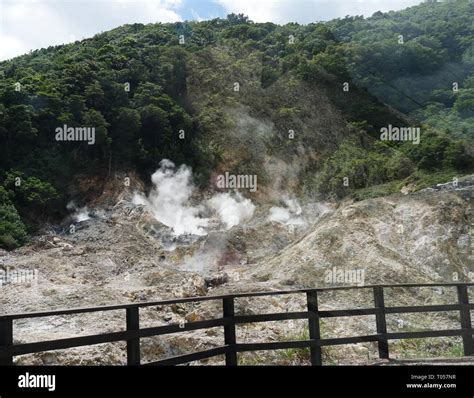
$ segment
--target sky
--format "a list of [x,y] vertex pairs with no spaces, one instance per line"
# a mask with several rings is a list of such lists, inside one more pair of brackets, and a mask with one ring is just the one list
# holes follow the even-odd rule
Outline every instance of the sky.
[[290,22],[306,23],[328,20],[349,15],[360,15],[369,16],[378,11],[400,10],[420,3],[421,0],[249,0],[67,0],[0,0],[0,60],[9,59],[35,49],[72,42],[129,23],[143,23],[170,22],[189,20],[203,20],[226,16],[230,13],[243,13],[256,22],[273,22],[279,24]]

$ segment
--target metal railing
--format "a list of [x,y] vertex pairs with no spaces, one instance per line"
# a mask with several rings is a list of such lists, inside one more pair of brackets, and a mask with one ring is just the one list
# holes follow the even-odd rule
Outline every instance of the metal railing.
[[[470,311],[474,309],[474,304],[469,303],[468,287],[474,283],[443,283],[439,284],[414,284],[351,286],[235,294],[186,298],[140,303],[17,314],[0,315],[0,365],[12,365],[15,356],[47,351],[122,341],[127,342],[127,365],[141,365],[140,338],[218,327],[223,327],[224,335],[224,345],[206,350],[155,361],[143,365],[176,365],[223,355],[227,366],[234,366],[238,364],[238,353],[250,351],[309,348],[311,364],[315,366],[322,365],[321,347],[328,346],[372,342],[378,342],[379,358],[389,359],[389,341],[401,339],[458,336],[462,337],[464,356],[474,355],[474,342]],[[14,343],[14,320],[110,311],[125,310],[126,330],[85,336],[28,343]],[[222,318],[153,327],[140,328],[139,315],[140,308],[175,304],[204,302],[205,301],[222,301]],[[236,336],[236,325],[259,322],[292,320],[303,319],[308,321],[309,339],[305,340],[258,343],[238,343]],[[420,313],[425,312],[457,311],[460,315],[460,329],[402,332],[387,332],[386,314]],[[385,306],[384,293],[385,289],[400,288],[418,288],[421,287],[449,287],[457,290],[458,303],[452,304],[392,307]],[[234,307],[236,299],[286,295],[291,294],[305,294],[307,303],[306,311],[245,315],[236,315]],[[375,315],[377,334],[351,337],[321,338],[320,331],[320,318],[327,318],[362,316]],[[361,309],[323,310],[318,309],[318,294],[322,292],[353,289],[373,289],[374,307]]]

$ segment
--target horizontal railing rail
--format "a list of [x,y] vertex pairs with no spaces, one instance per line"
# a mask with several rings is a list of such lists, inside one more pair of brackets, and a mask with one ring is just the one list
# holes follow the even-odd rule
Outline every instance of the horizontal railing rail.
[[[470,310],[474,310],[474,305],[469,302],[469,286],[474,286],[474,283],[440,283],[438,284],[401,284],[385,285],[345,286],[250,293],[239,293],[216,296],[189,297],[176,299],[117,305],[34,312],[21,314],[0,314],[0,365],[13,365],[15,356],[62,349],[125,341],[127,345],[127,365],[141,365],[140,339],[150,337],[211,328],[224,327],[224,345],[192,353],[180,355],[144,364],[145,365],[176,365],[224,355],[226,365],[238,365],[238,353],[253,351],[288,349],[309,349],[311,365],[322,365],[321,347],[372,342],[378,342],[379,358],[389,359],[389,341],[402,339],[440,337],[462,337],[464,356],[474,356],[474,332],[472,326]],[[14,321],[26,319],[56,316],[64,316],[118,310],[125,310],[126,330],[83,336],[28,343],[14,343]],[[140,308],[187,303],[196,303],[206,301],[222,301],[222,318],[143,328],[140,328],[139,312]],[[236,325],[260,322],[276,322],[288,320],[308,320],[309,336],[308,340],[247,343],[238,343],[236,336]],[[460,316],[460,329],[401,332],[387,332],[386,314],[396,314],[430,312],[458,311]],[[384,297],[385,290],[397,288],[443,287],[456,288],[459,303],[435,305],[386,307]],[[235,300],[241,298],[257,298],[267,296],[289,295],[290,294],[306,294],[307,311],[243,315],[235,314]],[[320,338],[320,318],[329,318],[362,316],[375,315],[376,334],[363,336]],[[318,305],[318,294],[322,292],[347,290],[368,289],[373,291],[374,307],[337,310],[319,310]]]

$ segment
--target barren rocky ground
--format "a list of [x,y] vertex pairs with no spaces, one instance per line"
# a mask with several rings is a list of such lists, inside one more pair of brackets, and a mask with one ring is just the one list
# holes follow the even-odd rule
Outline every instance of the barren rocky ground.
[[[303,204],[306,225],[287,226],[267,219],[269,206],[260,205],[250,221],[225,231],[216,219],[210,232],[203,236],[182,235],[177,237],[165,226],[154,219],[144,206],[131,203],[132,190],[127,188],[105,202],[98,201],[86,220],[45,229],[32,243],[16,251],[0,253],[0,267],[5,270],[38,270],[38,280],[30,283],[10,283],[1,287],[0,304],[6,313],[136,302],[181,297],[304,287],[346,285],[351,283],[329,279],[328,270],[358,270],[363,279],[351,284],[364,284],[469,280],[474,270],[473,232],[474,214],[474,176],[461,179],[458,188],[449,184],[405,195],[401,194],[357,202],[346,202],[338,206]],[[119,311],[66,317],[37,318],[14,323],[16,342],[28,342],[122,330],[125,326],[125,314]],[[141,340],[143,362],[220,345],[223,341],[222,329],[211,329]],[[116,343],[17,357],[17,364],[120,364],[125,362],[125,343]],[[195,321],[221,315],[220,301],[207,303],[154,307],[141,311],[141,325],[146,326]],[[238,342],[269,341],[304,338],[306,323],[301,321],[248,324],[238,328]],[[458,327],[458,313],[388,316],[388,330],[448,329]],[[448,288],[432,289],[394,289],[387,292],[386,305],[447,303],[456,300],[455,292]],[[282,297],[237,300],[237,313],[282,312],[304,310],[305,296],[296,294]],[[324,320],[322,326],[323,337],[371,334],[376,330],[374,316]],[[460,341],[453,339],[433,339],[425,343],[393,342],[393,356],[417,355],[420,351],[437,356],[454,355]],[[376,345],[369,343],[324,350],[325,363],[373,363],[377,357]],[[323,293],[320,299],[322,308],[368,307],[373,304],[370,289],[355,292]],[[307,353],[294,350],[248,354],[240,358],[242,364],[278,363],[283,364],[307,364]],[[203,363],[220,364],[223,359],[218,357]]]

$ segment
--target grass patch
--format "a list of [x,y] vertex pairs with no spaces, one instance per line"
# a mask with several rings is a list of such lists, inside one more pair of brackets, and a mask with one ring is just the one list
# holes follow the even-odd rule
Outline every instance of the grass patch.
[[386,183],[365,188],[359,189],[355,191],[351,194],[351,197],[358,201],[379,197],[387,196],[395,193],[399,192],[403,185],[404,185],[402,181],[392,181],[387,183]]
[[422,171],[417,171],[405,179],[402,184],[407,185],[411,183],[416,185],[415,186],[414,190],[417,191],[434,186],[437,184],[442,183],[452,182],[454,177],[461,177],[460,173],[453,170],[447,170],[449,171],[434,172],[430,173]]
[[449,358],[462,357],[463,355],[463,348],[462,343],[459,339],[445,338],[426,338],[422,339],[405,339],[390,343],[390,351],[403,359],[420,358],[451,357]]

